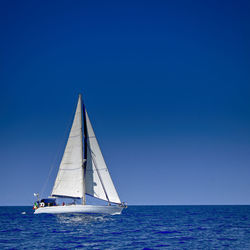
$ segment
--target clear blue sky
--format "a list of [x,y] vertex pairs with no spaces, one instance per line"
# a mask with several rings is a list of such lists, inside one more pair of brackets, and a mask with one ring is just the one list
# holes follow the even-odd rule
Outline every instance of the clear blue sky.
[[[52,164],[58,166],[77,100],[78,92],[82,93],[98,139],[115,184],[122,199],[130,204],[250,204],[250,14],[250,1],[178,1],[0,1],[0,8],[0,163],[0,205],[29,205],[33,200],[33,193],[41,190]],[[55,175],[54,171],[44,193],[49,194]]]

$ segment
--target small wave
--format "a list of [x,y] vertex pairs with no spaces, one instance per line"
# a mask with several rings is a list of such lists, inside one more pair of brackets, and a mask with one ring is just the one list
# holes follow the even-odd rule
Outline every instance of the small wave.
[[170,231],[164,230],[166,231],[159,231],[155,233],[160,234],[167,234],[180,233],[180,232],[175,230],[171,231]]
[[112,235],[117,235],[122,234],[122,232],[111,232]]
[[221,237],[223,238],[217,238],[217,240],[222,241],[237,241],[237,239],[233,238],[227,238]]
[[0,232],[3,233],[7,233],[18,232],[23,231],[23,230],[16,228],[12,228],[14,229],[1,230]]
[[178,239],[181,241],[185,241],[194,240],[196,239],[194,237],[190,237],[186,236],[187,237],[184,236]]
[[156,245],[156,247],[169,247],[171,245],[165,244],[160,244]]

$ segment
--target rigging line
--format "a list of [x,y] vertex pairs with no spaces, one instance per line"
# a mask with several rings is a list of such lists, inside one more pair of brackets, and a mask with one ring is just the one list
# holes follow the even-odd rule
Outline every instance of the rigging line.
[[59,156],[59,154],[63,145],[65,144],[65,139],[70,130],[69,129],[71,125],[73,122],[74,117],[75,113],[75,110],[73,113],[73,117],[72,115],[70,121],[68,124],[68,126],[66,126],[66,128],[64,132],[64,135],[61,140],[58,148],[54,158],[50,167],[50,169],[45,182],[43,185],[42,189],[41,190],[40,197],[42,197],[45,189],[46,188],[50,177],[52,173],[53,168],[54,170],[56,160]]
[[[99,171],[102,170],[100,171],[106,170],[107,171],[109,169],[105,168],[100,168],[98,169]],[[93,171],[93,172],[97,170],[85,170],[88,171]]]
[[79,135],[73,135],[69,136],[69,138],[73,138],[81,136]]
[[74,170],[82,169],[82,165],[81,167],[70,169],[68,169],[60,168],[60,172],[61,170],[66,171],[76,171]]

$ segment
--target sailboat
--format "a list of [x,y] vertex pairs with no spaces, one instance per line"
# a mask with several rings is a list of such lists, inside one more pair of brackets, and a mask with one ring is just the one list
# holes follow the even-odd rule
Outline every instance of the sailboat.
[[[34,207],[35,211],[34,214],[49,213],[97,213],[114,215],[115,214],[120,214],[126,205],[120,199],[112,180],[98,143],[87,112],[82,100],[82,97],[80,93],[72,125],[64,152],[50,197],[36,202]],[[107,202],[109,205],[86,205],[86,195],[88,195]],[[74,201],[81,198],[81,204],[76,204],[76,202],[66,205],[64,203],[61,205],[57,205],[56,198],[72,198]]]

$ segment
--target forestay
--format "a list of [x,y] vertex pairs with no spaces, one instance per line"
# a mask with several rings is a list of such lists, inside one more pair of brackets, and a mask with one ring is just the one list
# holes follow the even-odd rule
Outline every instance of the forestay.
[[83,191],[83,167],[82,169],[83,162],[82,147],[83,149],[82,130],[82,105],[81,96],[79,96],[77,107],[72,126],[67,143],[59,169],[55,183],[52,192],[51,196],[59,196],[68,197],[81,198],[84,196]]

